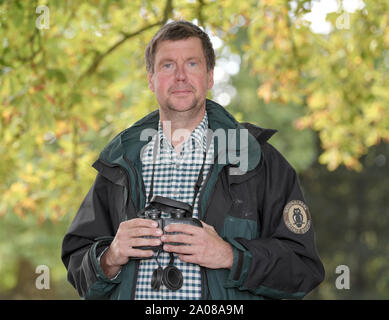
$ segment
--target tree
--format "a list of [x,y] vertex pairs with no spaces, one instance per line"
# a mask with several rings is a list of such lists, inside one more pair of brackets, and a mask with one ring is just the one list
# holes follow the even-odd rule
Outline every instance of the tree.
[[[363,169],[357,158],[367,153],[368,148],[383,141],[389,141],[388,105],[389,96],[387,71],[389,67],[388,63],[389,33],[389,3],[385,1],[377,1],[365,0],[363,8],[352,13],[345,12],[341,9],[328,15],[327,20],[331,23],[332,31],[326,35],[319,35],[312,32],[303,17],[311,8],[313,1],[287,1],[263,0],[247,19],[249,38],[246,51],[249,59],[252,63],[253,71],[263,81],[257,92],[266,102],[277,101],[284,103],[292,102],[307,107],[305,115],[295,122],[298,128],[311,128],[319,133],[321,144],[324,151],[319,158],[320,163],[327,165],[328,169],[334,170],[341,164],[356,170]],[[339,22],[343,14],[347,14],[349,21],[348,26]]]
[[[152,94],[147,90],[142,51],[154,32],[171,18],[197,19],[201,25],[213,31],[232,47],[238,29],[248,33],[247,40],[241,47],[245,63],[249,64],[252,73],[258,77],[258,95],[267,103],[273,101],[283,104],[294,104],[303,108],[302,116],[294,122],[299,129],[310,128],[318,132],[323,150],[319,160],[333,170],[341,164],[360,170],[359,157],[367,152],[369,147],[389,138],[388,111],[388,79],[385,74],[388,68],[388,3],[384,1],[365,1],[364,8],[349,14],[351,28],[336,29],[338,13],[329,15],[329,20],[334,27],[328,35],[319,35],[312,32],[303,17],[311,9],[312,1],[297,1],[276,0],[235,2],[177,1],[106,1],[61,2],[48,1],[46,5],[50,20],[48,29],[35,27],[45,19],[37,12],[38,2],[11,1],[1,3],[1,33],[3,45],[0,61],[2,65],[1,92],[1,122],[0,137],[2,144],[0,155],[4,163],[0,172],[4,197],[0,209],[3,216],[10,207],[20,216],[29,211],[37,212],[39,219],[56,219],[76,209],[74,198],[85,192],[92,179],[93,173],[89,166],[97,156],[100,149],[109,139],[140,116],[155,108],[156,104]],[[69,188],[70,181],[79,181]]]
[[[344,164],[349,168],[361,170],[362,166],[358,159],[373,146],[389,140],[388,105],[389,4],[384,0],[364,0],[364,7],[349,14],[351,28],[336,28],[343,9],[327,16],[333,28],[329,34],[314,34],[304,18],[311,10],[314,1],[261,0],[236,1],[188,0],[135,0],[25,1],[0,1],[0,195],[0,231],[8,245],[0,248],[0,255],[7,257],[10,264],[21,256],[37,261],[48,256],[49,252],[58,254],[63,234],[95,177],[95,171],[90,167],[106,143],[118,133],[152,110],[158,108],[155,99],[148,88],[143,56],[145,47],[159,27],[171,19],[183,18],[197,23],[224,41],[224,45],[242,56],[241,73],[233,81],[234,86],[247,97],[248,104],[236,99],[227,107],[241,120],[271,126],[286,122],[280,116],[293,120],[294,126],[301,131],[298,139],[288,141],[288,134],[280,133],[277,143],[285,149],[292,163],[300,170],[307,169],[315,158],[313,131],[317,132],[321,143],[320,162],[333,170]],[[294,152],[290,143],[309,144],[303,158]],[[261,114],[270,115],[269,109],[277,108],[273,118],[264,123]],[[243,90],[250,84],[243,82],[249,75],[253,80],[250,85],[256,96]],[[36,243],[50,246],[48,251],[36,249]],[[1,280],[10,288],[15,280]],[[0,261],[1,270],[9,269]]]

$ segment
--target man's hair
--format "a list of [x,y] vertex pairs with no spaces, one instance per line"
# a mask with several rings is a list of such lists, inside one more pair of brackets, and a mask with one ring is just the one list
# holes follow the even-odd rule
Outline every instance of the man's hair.
[[215,54],[210,40],[208,35],[202,30],[197,26],[187,21],[183,20],[179,20],[166,24],[157,32],[149,43],[146,48],[145,53],[146,68],[149,73],[154,73],[154,68],[155,56],[157,49],[158,45],[161,41],[170,40],[174,41],[186,39],[192,37],[196,37],[200,39],[202,44],[203,51],[206,59],[207,71],[209,71],[213,69],[215,65]]

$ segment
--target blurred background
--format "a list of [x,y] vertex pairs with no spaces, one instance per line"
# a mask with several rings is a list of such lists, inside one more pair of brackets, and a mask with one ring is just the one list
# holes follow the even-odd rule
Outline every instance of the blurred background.
[[97,173],[91,166],[104,146],[117,134],[157,107],[157,103],[148,87],[143,55],[145,47],[155,32],[170,20],[185,19],[201,26],[210,36],[217,54],[215,85],[209,95],[242,121],[249,121],[266,128],[273,128],[279,131],[270,141],[296,169],[314,222],[317,246],[326,270],[326,280],[305,299],[389,299],[389,180],[389,2],[385,0],[244,0],[160,0],[156,1],[136,0],[64,1],[2,0],[0,4],[0,299],[80,299],[66,279],[66,270],[60,258],[62,239]]

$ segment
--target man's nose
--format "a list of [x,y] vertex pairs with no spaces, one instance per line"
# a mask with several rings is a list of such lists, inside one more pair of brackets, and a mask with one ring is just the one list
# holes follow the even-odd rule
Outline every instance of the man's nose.
[[176,80],[179,81],[185,81],[187,78],[185,67],[184,65],[177,65],[176,72],[175,77],[176,75]]

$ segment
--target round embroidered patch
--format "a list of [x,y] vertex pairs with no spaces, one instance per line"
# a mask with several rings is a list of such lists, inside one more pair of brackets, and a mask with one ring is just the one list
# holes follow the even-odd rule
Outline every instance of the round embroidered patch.
[[285,207],[283,212],[283,216],[285,224],[289,230],[297,234],[302,234],[306,233],[309,229],[311,224],[311,219],[308,208],[305,203],[299,200],[291,200]]

